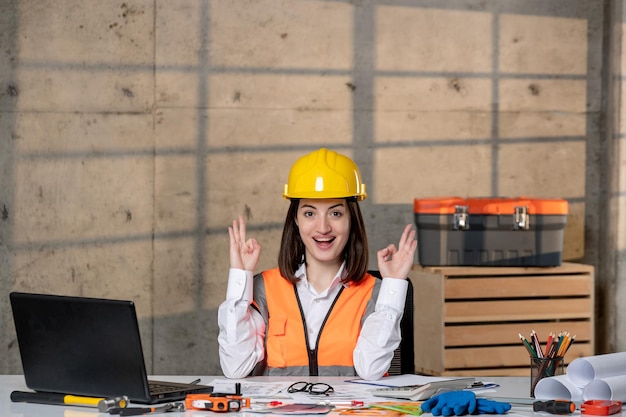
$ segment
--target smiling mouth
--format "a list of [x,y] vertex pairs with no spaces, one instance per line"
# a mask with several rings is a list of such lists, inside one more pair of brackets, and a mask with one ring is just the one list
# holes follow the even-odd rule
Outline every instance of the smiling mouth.
[[332,243],[335,239],[334,237],[330,238],[313,238],[313,239],[316,243],[323,244],[328,244]]

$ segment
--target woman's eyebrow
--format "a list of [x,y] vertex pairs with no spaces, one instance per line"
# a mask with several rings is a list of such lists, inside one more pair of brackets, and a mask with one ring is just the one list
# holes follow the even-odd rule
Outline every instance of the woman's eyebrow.
[[[319,208],[315,206],[310,204],[304,204],[299,208],[308,208],[317,209]],[[327,209],[334,209],[338,207],[345,207],[345,205],[341,203],[338,203],[338,204],[331,206]]]

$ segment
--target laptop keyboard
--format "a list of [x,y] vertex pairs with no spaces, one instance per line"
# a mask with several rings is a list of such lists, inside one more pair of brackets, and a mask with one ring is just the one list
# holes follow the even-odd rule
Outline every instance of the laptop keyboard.
[[149,383],[149,389],[151,394],[156,394],[170,392],[175,391],[179,391],[181,390],[180,386],[175,386],[166,384],[156,383]]

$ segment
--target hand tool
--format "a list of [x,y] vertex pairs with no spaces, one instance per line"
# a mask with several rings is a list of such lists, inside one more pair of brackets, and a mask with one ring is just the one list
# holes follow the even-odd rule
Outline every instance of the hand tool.
[[553,414],[570,414],[576,411],[576,406],[574,402],[565,400],[548,400],[546,401],[535,401],[533,404],[533,411],[538,412],[542,411],[547,412]]

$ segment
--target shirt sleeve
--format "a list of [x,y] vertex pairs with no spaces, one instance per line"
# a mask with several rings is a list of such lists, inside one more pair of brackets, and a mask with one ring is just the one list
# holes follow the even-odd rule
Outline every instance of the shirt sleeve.
[[383,278],[374,311],[365,320],[353,354],[354,366],[359,376],[366,380],[377,380],[384,376],[390,366],[395,350],[400,345],[401,337],[400,322],[402,318],[408,289],[408,283],[405,279]]
[[249,375],[256,364],[264,358],[264,350],[265,322],[261,316],[251,305],[253,297],[253,272],[231,268],[229,272],[226,299],[218,308],[218,319],[219,333],[218,337],[220,364],[224,375],[228,378],[243,378]]

